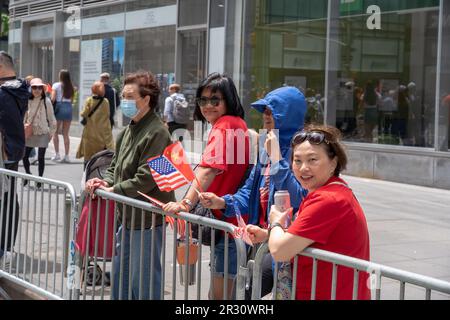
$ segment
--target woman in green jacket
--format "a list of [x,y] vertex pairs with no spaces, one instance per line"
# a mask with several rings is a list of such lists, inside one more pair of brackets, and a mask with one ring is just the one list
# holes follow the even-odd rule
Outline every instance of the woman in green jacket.
[[[145,201],[137,192],[140,191],[165,203],[175,200],[174,192],[161,192],[153,179],[146,159],[162,154],[165,148],[172,143],[169,132],[155,112],[157,107],[160,90],[155,78],[151,73],[135,73],[127,76],[124,82],[121,107],[124,115],[131,119],[130,123],[118,136],[116,146],[116,153],[106,173],[104,180],[92,179],[86,183],[86,191],[92,194],[98,188],[121,195]],[[116,235],[116,255],[113,260],[114,266],[114,281],[112,291],[112,299],[128,299],[129,277],[131,281],[132,299],[139,299],[139,286],[143,286],[142,299],[161,299],[161,256],[163,221],[161,215],[155,215],[156,224],[152,228],[152,214],[147,212],[143,222],[140,214],[135,214],[134,222],[132,226],[132,209],[128,205],[125,214],[125,221],[121,221],[121,225]],[[150,259],[152,235],[153,230],[155,234],[154,255],[158,259]],[[144,233],[143,249],[144,255],[140,257],[141,247],[141,232]],[[143,261],[143,279],[140,283],[140,271],[141,257]],[[153,293],[150,297],[150,279],[153,283]],[[153,261],[153,272],[150,276],[150,261]],[[121,206],[119,206],[119,217],[122,217]],[[121,287],[119,283],[120,274],[123,281]],[[122,232],[125,240],[122,248]],[[123,254],[123,266],[119,263]],[[129,270],[130,260],[131,258],[131,269]]]

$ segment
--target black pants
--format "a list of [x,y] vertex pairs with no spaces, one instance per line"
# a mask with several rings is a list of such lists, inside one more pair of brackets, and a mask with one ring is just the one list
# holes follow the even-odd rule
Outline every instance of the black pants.
[[[39,176],[43,176],[45,165],[45,158],[46,148],[39,148],[38,151],[38,168]],[[25,155],[23,159],[23,163],[26,173],[31,174],[30,167],[29,157],[31,152],[34,149],[30,147],[26,147],[25,154]]]
[[[0,213],[1,217],[0,250],[3,251],[11,251],[11,249],[14,245],[17,233],[18,228],[19,216],[19,206],[18,199],[16,191],[16,178],[9,177],[10,184],[8,189],[9,182],[5,183],[5,188],[2,195],[0,202],[0,211],[3,205],[3,209]],[[18,171],[18,162],[10,164],[5,164],[5,168],[9,170]],[[15,215],[14,212],[14,204],[15,206]],[[3,255],[1,251],[0,253],[2,255]]]

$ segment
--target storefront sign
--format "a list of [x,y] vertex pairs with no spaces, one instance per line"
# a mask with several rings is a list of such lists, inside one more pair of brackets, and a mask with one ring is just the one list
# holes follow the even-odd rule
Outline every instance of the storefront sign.
[[128,12],[126,14],[126,30],[133,30],[147,28],[151,28],[172,25],[176,25],[177,21],[177,12],[176,5],[168,6],[143,10]]
[[83,19],[81,24],[82,28],[82,34],[85,35],[100,34],[105,33],[122,32],[124,28],[124,13],[119,13],[117,14],[109,15],[91,18]]
[[89,40],[81,42],[81,62],[80,79],[79,102],[79,106],[81,111],[84,102],[91,94],[91,89],[92,85],[95,81],[99,80],[99,76],[102,71],[102,39],[98,40]]
[[162,7],[142,10],[141,10],[124,13],[120,13],[95,17],[80,19],[80,12],[74,9],[69,13],[71,14],[64,24],[64,37],[76,37],[82,35],[105,34],[103,33],[123,32],[124,29],[128,30],[132,30],[165,26],[172,25],[176,25],[177,21],[177,12],[176,5]]
[[53,25],[51,22],[50,24],[40,25],[32,27],[31,26],[30,33],[30,41],[33,42],[52,41],[53,39]]

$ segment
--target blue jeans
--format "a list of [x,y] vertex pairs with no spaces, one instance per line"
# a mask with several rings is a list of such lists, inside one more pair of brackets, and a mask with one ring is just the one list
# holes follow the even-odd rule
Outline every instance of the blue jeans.
[[[214,276],[220,277],[224,277],[225,273],[225,240],[222,236],[222,239],[217,243],[215,247],[214,258],[214,263],[212,264],[213,272]],[[235,242],[233,239],[229,239],[228,244],[228,279],[235,279],[237,272],[237,251]]]
[[[153,229],[144,229],[143,252],[143,269],[142,282],[140,285],[141,243],[141,230],[130,230],[121,226],[116,235],[116,254],[113,259],[114,267],[114,280],[111,296],[112,300],[128,300],[129,290],[129,280],[131,280],[131,299],[135,300],[139,299],[139,291],[142,287],[142,299],[147,300],[161,300],[161,262],[162,230],[163,226],[156,227],[154,249],[154,259],[150,259],[151,253],[151,245]],[[152,276],[153,290],[151,298],[150,296],[150,275],[151,263],[153,263],[153,271]],[[122,232],[124,232],[123,263],[122,269],[120,263],[121,260]],[[119,294],[120,275],[122,272],[122,289]],[[130,238],[131,232],[133,235],[132,243],[130,243]],[[129,267],[130,259],[131,261],[131,278]]]

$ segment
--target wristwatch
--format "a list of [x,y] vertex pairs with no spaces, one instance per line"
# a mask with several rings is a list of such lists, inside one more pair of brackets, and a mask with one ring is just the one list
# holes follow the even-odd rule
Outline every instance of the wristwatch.
[[193,209],[193,203],[188,199],[186,198],[182,200],[181,203],[186,205],[188,206],[188,210],[186,211],[189,211]]
[[280,227],[284,230],[283,226],[278,222],[274,222],[273,224],[269,224],[268,232],[268,236],[270,239],[270,234],[272,229],[275,227]]

